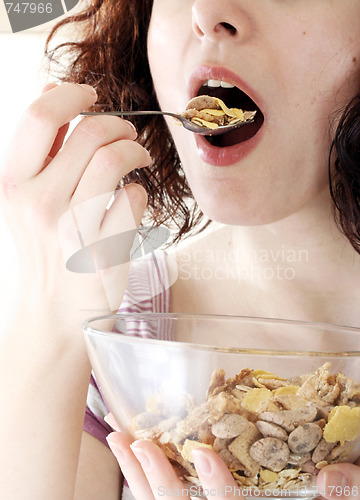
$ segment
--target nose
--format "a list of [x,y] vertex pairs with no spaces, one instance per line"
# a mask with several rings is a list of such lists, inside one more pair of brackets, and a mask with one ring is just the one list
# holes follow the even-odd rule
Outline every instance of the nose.
[[249,36],[251,29],[251,23],[248,15],[240,5],[237,0],[194,0],[192,11],[193,28],[194,32],[199,39],[205,39],[214,43],[218,43],[222,40],[230,38],[234,40],[243,41]]

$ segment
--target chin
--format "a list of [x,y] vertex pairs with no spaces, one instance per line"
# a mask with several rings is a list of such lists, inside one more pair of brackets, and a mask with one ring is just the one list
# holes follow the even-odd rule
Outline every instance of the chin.
[[209,208],[199,205],[202,211],[206,217],[215,222],[228,225],[249,226],[254,226],[267,224],[279,219],[278,218],[269,216],[269,214],[262,214],[256,211],[248,214],[248,210],[243,210],[239,207],[213,207]]
[[272,224],[292,216],[305,210],[315,208],[318,204],[323,205],[326,198],[326,210],[331,202],[327,185],[307,186],[307,192],[302,196],[298,196],[294,193],[288,193],[284,196],[276,192],[275,188],[268,190],[262,190],[246,189],[243,185],[243,189],[232,189],[228,182],[220,187],[213,182],[205,183],[193,190],[198,205],[207,218],[215,222],[228,225],[247,226],[258,226]]
[[244,206],[240,204],[226,202],[218,203],[215,207],[213,201],[208,203],[210,204],[198,202],[200,208],[206,217],[215,222],[227,225],[242,226],[258,226],[270,224],[286,218],[296,211],[294,210],[278,210],[273,207],[269,207],[260,202],[260,206]]

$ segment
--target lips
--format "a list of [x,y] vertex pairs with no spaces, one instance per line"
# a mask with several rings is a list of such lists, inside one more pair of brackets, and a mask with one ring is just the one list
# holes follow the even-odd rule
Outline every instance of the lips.
[[213,157],[221,158],[221,164],[227,164],[233,161],[235,157],[244,156],[247,151],[249,151],[264,123],[264,114],[257,103],[261,100],[256,97],[254,91],[240,78],[235,74],[225,68],[215,67],[201,66],[194,71],[190,78],[189,93],[190,98],[200,95],[208,95],[220,98],[229,107],[233,107],[240,108],[247,111],[256,111],[255,120],[254,122],[231,132],[214,137],[207,136],[195,138],[199,148],[200,154],[203,156],[205,149],[207,152],[206,156],[208,161],[210,156],[210,163],[217,161]]

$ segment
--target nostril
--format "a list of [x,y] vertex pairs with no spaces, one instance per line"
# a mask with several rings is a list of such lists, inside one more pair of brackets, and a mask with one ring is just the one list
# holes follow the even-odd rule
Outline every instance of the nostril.
[[205,36],[204,32],[202,31],[197,23],[195,23],[193,28],[197,36],[199,36],[201,38]]
[[232,25],[226,22],[221,22],[223,23],[219,23],[216,27],[215,25],[215,31],[219,31],[221,28],[225,28],[225,30],[229,32],[231,35],[235,35],[237,31],[237,29]]

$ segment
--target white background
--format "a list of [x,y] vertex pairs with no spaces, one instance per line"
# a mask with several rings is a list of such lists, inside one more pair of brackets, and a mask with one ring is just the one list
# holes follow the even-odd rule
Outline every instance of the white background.
[[[44,68],[43,51],[46,35],[50,30],[51,22],[35,29],[13,34],[10,27],[5,9],[4,3],[0,1],[0,53],[1,69],[0,78],[1,102],[0,107],[1,111],[0,128],[0,162],[1,168],[6,157],[6,151],[20,117],[27,105],[39,95],[44,84],[49,80]],[[14,244],[1,212],[0,213],[0,340],[5,330],[10,316],[15,309],[16,314],[22,313],[16,309],[16,293],[19,282],[19,274]]]

